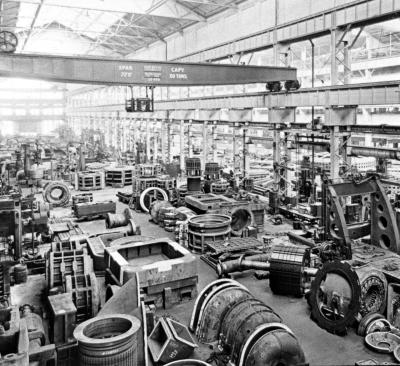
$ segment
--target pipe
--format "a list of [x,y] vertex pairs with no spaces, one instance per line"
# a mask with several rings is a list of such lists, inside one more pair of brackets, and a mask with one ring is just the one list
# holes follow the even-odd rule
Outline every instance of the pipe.
[[400,151],[398,150],[383,148],[370,147],[358,146],[348,146],[348,155],[351,156],[357,156],[357,155],[374,157],[378,158],[391,159],[400,160]]
[[294,233],[288,232],[287,235],[289,238],[289,240],[297,244],[300,244],[305,245],[311,248],[315,247],[315,243],[308,239]]
[[269,260],[270,254],[259,254],[255,255],[246,257],[243,256],[238,259],[218,263],[216,270],[218,275],[221,276],[229,273],[251,269],[268,270],[270,265],[267,261]]
[[297,143],[299,145],[306,145],[317,146],[321,146],[328,147],[330,144],[330,142],[326,141],[312,141],[298,140]]

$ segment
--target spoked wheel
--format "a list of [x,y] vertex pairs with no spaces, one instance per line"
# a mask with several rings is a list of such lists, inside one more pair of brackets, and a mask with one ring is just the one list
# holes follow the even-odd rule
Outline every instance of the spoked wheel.
[[343,263],[338,261],[334,261],[326,264],[319,270],[312,284],[310,297],[311,315],[320,327],[332,333],[339,334],[345,334],[347,329],[355,320],[360,308],[361,298],[361,289],[358,277],[356,273],[348,263]]
[[11,53],[15,52],[16,48],[17,48],[18,42],[17,36],[13,33],[8,31],[0,31],[0,52],[7,53]]

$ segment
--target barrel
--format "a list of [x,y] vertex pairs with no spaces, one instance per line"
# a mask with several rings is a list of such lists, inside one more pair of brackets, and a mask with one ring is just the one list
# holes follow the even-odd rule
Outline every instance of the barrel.
[[218,240],[224,240],[230,235],[231,227],[230,229],[231,217],[226,215],[212,214],[204,214],[202,215],[198,215],[193,217],[188,220],[188,247],[193,251],[203,253],[206,248],[207,242],[212,242]]
[[129,366],[137,364],[138,352],[137,342],[138,344],[137,334],[141,326],[139,319],[133,316],[122,314],[110,314],[108,315],[100,316],[87,320],[76,327],[74,331],[74,336],[78,343],[79,365],[84,366],[102,365],[107,366]]
[[15,284],[19,284],[27,282],[28,272],[28,270],[27,265],[23,264],[18,264],[14,266],[14,276]]

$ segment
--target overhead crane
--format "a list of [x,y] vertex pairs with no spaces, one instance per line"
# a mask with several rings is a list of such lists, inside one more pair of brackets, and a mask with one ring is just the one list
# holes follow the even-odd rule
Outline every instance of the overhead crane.
[[73,57],[61,56],[22,54],[2,54],[0,61],[0,76],[9,77],[33,78],[59,82],[101,85],[133,85],[156,86],[189,86],[245,84],[284,81],[293,81],[297,80],[296,69],[285,67],[257,66],[248,66],[227,64],[147,61],[112,59],[108,58]]

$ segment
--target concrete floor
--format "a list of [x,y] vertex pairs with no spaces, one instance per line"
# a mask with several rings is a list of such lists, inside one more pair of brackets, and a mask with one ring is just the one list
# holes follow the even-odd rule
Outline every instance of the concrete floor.
[[[284,323],[289,326],[298,338],[310,365],[352,365],[359,360],[377,359],[381,364],[385,362],[395,362],[393,355],[378,354],[368,349],[364,344],[364,340],[356,334],[354,330],[350,329],[348,335],[342,337],[333,335],[318,327],[309,317],[310,311],[304,298],[293,298],[271,294],[269,287],[268,280],[256,280],[251,273],[240,274],[236,279],[247,287],[251,293],[274,309],[281,317]],[[30,276],[28,283],[24,285],[20,285],[12,287],[12,301],[16,304],[30,303],[40,305],[45,284],[44,276]],[[142,228],[142,235],[158,238],[166,237],[174,238],[174,234],[167,232],[149,221],[149,215],[141,213],[135,213],[135,222]],[[193,306],[193,300],[178,305],[167,311],[159,310],[158,314],[169,314],[182,323],[188,324]],[[199,276],[199,291],[207,284],[217,279],[215,272],[198,257],[197,263]],[[79,223],[83,230],[91,234],[105,231],[104,219]],[[116,200],[115,193],[119,190],[108,188],[101,191],[94,191],[94,201],[109,200]],[[266,231],[285,231],[291,228],[289,224],[274,226],[266,221]],[[212,351],[207,347],[202,347],[196,351],[195,356],[204,360]],[[58,216],[71,215],[70,209],[64,208],[54,209],[54,215]],[[121,212],[127,205],[117,202],[117,212]]]

